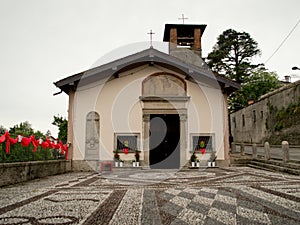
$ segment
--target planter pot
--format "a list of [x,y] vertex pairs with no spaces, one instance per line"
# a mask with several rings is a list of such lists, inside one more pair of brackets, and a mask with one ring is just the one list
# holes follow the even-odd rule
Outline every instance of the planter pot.
[[200,162],[197,162],[196,165],[196,167],[200,167]]
[[136,162],[133,162],[133,167],[136,167],[137,166]]
[[123,162],[119,162],[119,166],[122,167],[123,167]]
[[208,162],[208,167],[212,167],[212,162]]
[[115,162],[115,167],[118,167],[119,166],[119,162]]
[[190,163],[192,164],[192,167],[195,167],[195,162]]
[[215,167],[215,162],[212,162],[212,167]]
[[139,167],[139,162],[136,162],[136,167]]

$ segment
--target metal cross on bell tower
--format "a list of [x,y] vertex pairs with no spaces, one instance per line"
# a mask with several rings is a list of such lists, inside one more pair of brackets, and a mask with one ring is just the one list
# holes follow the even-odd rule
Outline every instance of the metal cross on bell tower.
[[153,33],[154,34],[156,34],[152,32],[152,28],[149,33],[146,33],[150,35],[150,47],[152,48],[153,47],[152,42]]
[[189,18],[183,16],[185,15],[183,13],[181,18],[178,18],[178,20],[182,20],[182,21],[184,25],[184,21]]

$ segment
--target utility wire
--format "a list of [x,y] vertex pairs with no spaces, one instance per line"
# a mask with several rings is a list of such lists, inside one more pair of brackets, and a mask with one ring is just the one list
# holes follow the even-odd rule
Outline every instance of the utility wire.
[[300,18],[296,24],[284,39],[280,44],[276,50],[274,52],[265,62],[265,64],[272,58],[281,47],[293,32],[296,28],[300,22]]

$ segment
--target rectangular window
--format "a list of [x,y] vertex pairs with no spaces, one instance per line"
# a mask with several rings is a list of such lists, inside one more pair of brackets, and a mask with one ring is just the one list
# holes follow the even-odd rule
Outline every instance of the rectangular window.
[[236,118],[234,116],[233,119],[234,128],[236,128]]
[[253,122],[256,123],[256,110],[253,110],[252,114],[253,112]]
[[115,150],[122,151],[126,148],[128,149],[128,152],[135,152],[136,150],[140,150],[139,147],[139,138],[140,134],[138,133],[116,133],[115,136]]
[[245,117],[243,113],[242,118],[242,125],[244,128],[245,124]]
[[214,148],[214,134],[191,134],[191,146],[193,151],[199,151],[200,149],[204,149],[209,152],[213,150]]
[[261,111],[261,119],[263,119],[263,111]]

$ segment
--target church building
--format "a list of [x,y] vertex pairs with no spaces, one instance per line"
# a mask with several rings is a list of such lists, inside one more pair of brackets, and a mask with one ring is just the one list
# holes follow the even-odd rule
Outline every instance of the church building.
[[202,59],[201,38],[207,25],[177,24],[165,24],[163,42],[169,42],[169,53],[164,53],[152,47],[144,50],[65,78],[54,83],[59,88],[69,96],[68,125],[69,158],[71,159],[74,170],[100,169],[103,163],[113,162],[116,154],[127,165],[131,165],[137,153],[139,154],[140,166],[146,168],[177,169],[187,165],[194,151],[200,163],[206,164],[212,153],[216,156],[216,166],[229,166],[229,134],[227,104],[227,96],[239,88],[239,84],[213,73]]

